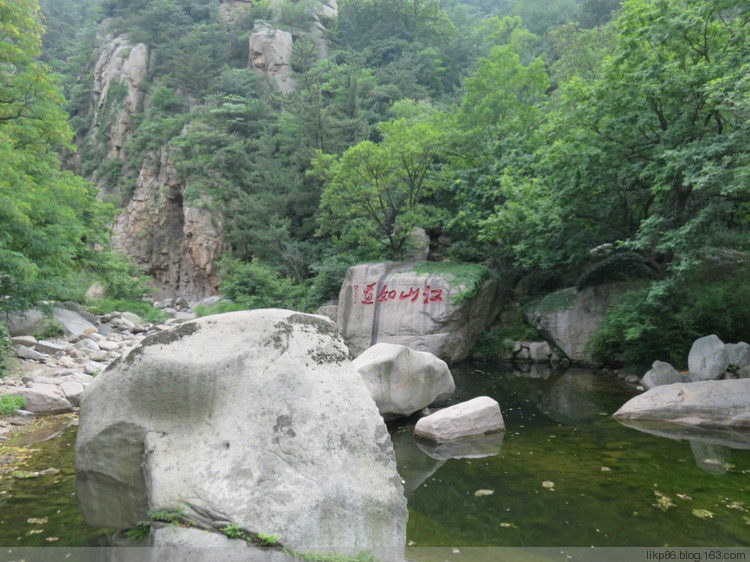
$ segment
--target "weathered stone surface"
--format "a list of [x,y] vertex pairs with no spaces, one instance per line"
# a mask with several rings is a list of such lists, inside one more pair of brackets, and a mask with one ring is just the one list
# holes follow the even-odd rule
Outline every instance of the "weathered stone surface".
[[447,400],[455,390],[455,384],[448,365],[431,353],[415,351],[405,346],[395,344],[379,343],[365,351],[353,361],[353,365],[361,376],[372,396],[382,416],[388,417],[408,416],[433,403]]
[[55,307],[52,312],[53,319],[61,325],[67,335],[72,335],[83,334],[88,330],[92,330],[96,331],[96,327],[76,311]]
[[40,310],[32,309],[23,312],[5,313],[5,322],[11,336],[22,336],[41,333],[45,327],[46,317]]
[[750,344],[743,342],[732,344],[725,344],[725,348],[727,352],[729,365],[740,369],[750,365]]
[[219,215],[204,208],[205,200],[195,201],[183,197],[188,185],[177,173],[169,150],[164,148],[140,170],[133,196],[117,219],[113,228],[112,247],[131,256],[137,262],[145,266],[145,273],[152,275],[159,290],[154,296],[158,298],[179,293],[198,299],[216,293],[220,281],[218,275],[218,258],[223,248],[223,223]]
[[96,351],[100,351],[100,349],[96,342],[89,338],[85,338],[74,344],[75,348],[87,354],[90,354]]
[[282,93],[289,93],[294,91],[296,83],[293,77],[293,73],[291,64],[293,37],[290,32],[274,28],[266,22],[257,22],[249,40],[249,54],[251,67],[274,80]]
[[[105,127],[108,140],[108,157],[120,158],[122,149],[134,127],[132,116],[136,113],[142,111],[145,94],[144,81],[147,75],[150,57],[149,47],[143,43],[134,45],[124,36],[104,36],[100,34],[98,38],[101,46],[100,56],[95,64],[93,90],[94,117],[92,127],[94,131]],[[124,86],[126,90],[124,102],[113,103],[112,99],[119,95],[118,89]]]
[[589,363],[590,359],[584,348],[598,327],[606,312],[631,285],[624,283],[614,283],[612,284],[588,287],[578,292],[575,288],[567,288],[547,296],[527,315],[527,319],[547,341],[561,350],[572,362]]
[[[228,538],[219,531],[214,531],[157,523],[152,529],[148,538],[149,548],[139,549],[138,554],[133,556],[118,555],[117,560],[137,562],[288,562],[295,559],[287,555],[279,548],[254,548],[245,540]],[[125,546],[132,546],[131,542]]]
[[648,420],[677,422],[692,425],[743,427],[750,428],[750,379],[704,381],[689,383],[679,383],[654,387],[646,392],[631,399],[614,414],[615,418],[629,420]]
[[721,375],[726,371],[729,364],[729,356],[724,344],[717,336],[712,334],[696,340],[692,346],[688,358],[688,364],[691,380],[708,380],[715,379]]
[[479,435],[505,428],[499,404],[490,397],[482,396],[444,409],[420,419],[415,426],[414,433],[416,437],[439,442]]
[[420,439],[416,440],[419,449],[431,458],[443,461],[454,458],[483,458],[498,455],[501,451],[505,433],[504,431],[498,431],[489,434],[441,442],[425,441]]
[[83,394],[85,387],[81,382],[71,381],[69,382],[64,382],[60,385],[60,389],[71,405],[79,407],[81,395]]
[[35,350],[22,345],[15,347],[15,352],[16,356],[23,359],[27,359],[36,360],[42,359],[47,356]]
[[68,349],[69,345],[68,343],[62,343],[54,342],[46,340],[40,340],[35,344],[35,348],[39,353],[53,354],[57,353],[64,352]]
[[456,304],[452,300],[467,288],[448,273],[418,274],[413,271],[413,265],[385,262],[355,266],[349,269],[339,294],[338,326],[352,354],[356,356],[377,343],[396,343],[420,351],[427,351],[450,363],[466,358],[477,338],[496,318],[502,303],[502,296],[498,283],[490,278],[481,285],[472,299]]
[[26,411],[27,410],[37,414],[49,415],[70,412],[74,409],[58,385],[41,383],[36,383],[29,387],[21,387],[11,393],[26,397],[27,403]]
[[24,335],[20,336],[16,336],[11,338],[12,344],[15,346],[20,346],[22,345],[28,348],[32,348],[32,349],[36,346],[37,340],[34,336],[28,335]]
[[530,361],[537,363],[549,362],[555,355],[549,343],[545,341],[539,342],[533,341],[535,342],[529,342],[529,351]]
[[656,361],[652,364],[652,368],[641,378],[640,384],[647,390],[660,385],[683,382],[681,374],[673,366],[666,362]]
[[353,367],[333,323],[321,317],[279,310],[256,310],[205,317],[150,336],[91,382],[83,394],[76,450],[78,497],[86,520],[98,525],[128,529],[144,518],[149,510],[183,507],[185,516],[209,527],[233,521],[249,531],[278,534],[282,543],[291,548],[328,547],[379,550],[404,547],[406,506],[388,432],[365,385]]

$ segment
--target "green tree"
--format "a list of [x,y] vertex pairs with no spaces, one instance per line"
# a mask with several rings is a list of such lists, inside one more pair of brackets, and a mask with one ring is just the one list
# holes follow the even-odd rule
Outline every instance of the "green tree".
[[750,66],[750,30],[747,25],[750,6],[737,0],[632,0],[624,5],[617,20],[618,42],[613,56],[606,60],[601,77],[591,84],[575,78],[564,87],[567,104],[564,115],[551,130],[551,141],[538,169],[557,186],[561,205],[592,234],[591,240],[623,243],[642,252],[655,267],[663,269],[678,258],[683,263],[707,245],[748,248],[748,226],[750,157],[746,149],[750,140],[750,98],[746,96]]
[[418,227],[429,228],[437,222],[438,211],[429,201],[435,187],[434,178],[445,144],[445,134],[442,128],[444,115],[423,104],[418,106],[413,103],[403,103],[398,109],[407,115],[379,125],[379,131],[383,139],[379,142],[363,141],[348,149],[339,157],[320,154],[315,163],[317,172],[323,175],[326,187],[321,197],[320,233],[340,236],[345,245],[358,245],[364,248],[379,247],[397,260],[402,258],[406,243],[414,229]]
[[37,0],[0,1],[0,272],[0,310],[24,308],[43,298],[52,299],[67,296],[66,278],[89,252],[86,242],[94,242],[95,233],[86,225],[90,222],[99,225],[100,218],[91,186],[71,173],[62,171],[56,148],[70,147],[70,130],[61,107],[64,101],[56,84],[50,77],[48,68],[39,61],[42,27]]

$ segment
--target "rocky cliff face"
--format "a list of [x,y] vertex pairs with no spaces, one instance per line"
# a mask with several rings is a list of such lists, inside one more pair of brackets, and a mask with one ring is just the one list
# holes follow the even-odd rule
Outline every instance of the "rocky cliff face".
[[[134,45],[124,36],[114,37],[100,34],[97,39],[102,47],[94,68],[94,79],[91,110],[93,114],[92,133],[100,138],[106,138],[109,158],[119,158],[121,149],[133,131],[132,116],[143,110],[146,92],[144,82],[149,68],[150,50],[147,45],[141,43]],[[102,29],[107,24],[103,22]]]
[[[338,8],[336,0],[325,0],[313,6],[311,15],[312,23],[308,30],[295,29],[288,31],[279,28],[273,23],[263,20],[258,21],[249,39],[249,67],[268,77],[274,81],[282,93],[290,93],[294,90],[296,85],[292,70],[292,54],[294,42],[305,37],[315,43],[318,58],[325,58],[328,54],[328,45],[324,38],[327,23],[336,17]],[[271,8],[277,18],[282,14],[277,1]]]
[[140,172],[133,197],[118,218],[114,226],[112,242],[113,248],[129,254],[139,263],[144,265],[148,274],[153,276],[159,290],[155,298],[179,295],[194,298],[200,298],[215,293],[220,281],[218,277],[216,261],[222,251],[223,231],[220,217],[194,204],[186,202],[183,196],[187,186],[185,182],[178,179],[167,148],[163,148],[157,161],[143,166]]
[[[113,226],[112,247],[129,255],[154,279],[158,298],[181,296],[196,299],[217,293],[219,282],[216,263],[224,248],[224,230],[220,212],[210,212],[206,201],[189,200],[183,196],[189,186],[177,173],[167,145],[152,151],[139,169],[132,192]],[[109,22],[105,20],[100,27],[89,114],[92,118],[91,127],[85,141],[96,153],[101,154],[104,164],[125,160],[124,148],[137,128],[137,116],[149,107],[149,90],[159,83],[159,76],[148,76],[155,56],[147,44],[131,42],[125,35],[114,36],[106,32]],[[307,30],[285,31],[267,22],[259,22],[250,38],[249,68],[254,68],[276,82],[281,93],[290,93],[295,87],[291,65],[293,44],[296,39],[307,37],[315,41],[319,56],[325,56],[327,49],[323,36],[325,24],[338,13],[335,0],[327,0],[313,9],[311,27]],[[251,0],[228,0],[220,4],[220,15],[231,28],[253,8]],[[98,185],[103,198],[116,196],[102,179]],[[200,101],[190,100],[196,106]]]
[[[216,293],[219,282],[215,262],[221,252],[223,241],[221,218],[193,203],[185,202],[183,195],[187,187],[186,182],[178,177],[167,148],[162,146],[140,169],[132,196],[113,226],[112,247],[130,256],[144,268],[145,273],[153,277],[157,292],[154,296],[159,298],[179,295],[195,299]],[[143,43],[134,45],[124,36],[115,37],[102,35],[98,38],[102,46],[95,66],[92,99],[93,125],[91,138],[106,149],[108,160],[123,160],[122,148],[131,137],[136,126],[134,117],[147,105],[146,79],[150,62],[150,49]],[[102,196],[107,194],[106,186],[100,185]]]

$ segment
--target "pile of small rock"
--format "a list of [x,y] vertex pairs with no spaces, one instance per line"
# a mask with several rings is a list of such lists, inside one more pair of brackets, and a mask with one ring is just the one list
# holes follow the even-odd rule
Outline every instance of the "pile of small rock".
[[[91,380],[111,363],[137,344],[148,335],[164,330],[173,324],[195,318],[195,314],[180,303],[179,308],[163,307],[167,311],[175,315],[163,324],[147,323],[137,315],[129,312],[114,312],[97,316],[85,312],[58,308],[53,309],[53,317],[65,332],[64,336],[42,339],[26,334],[14,335],[12,341],[16,354],[18,367],[0,381],[0,395],[19,395],[26,398],[27,406],[20,414],[0,421],[0,442],[14,426],[24,424],[35,415],[48,415],[72,412],[78,407],[82,393]],[[23,326],[24,321],[16,324]]]

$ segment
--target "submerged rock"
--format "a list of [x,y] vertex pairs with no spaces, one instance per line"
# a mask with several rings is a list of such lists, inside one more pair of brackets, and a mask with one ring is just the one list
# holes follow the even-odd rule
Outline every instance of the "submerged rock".
[[249,531],[278,534],[281,543],[290,548],[368,549],[388,560],[402,556],[405,542],[406,504],[388,432],[365,385],[353,367],[333,323],[322,317],[281,310],[256,310],[210,316],[152,335],[93,380],[83,394],[76,450],[76,490],[85,519],[93,524],[124,529],[133,527],[153,510],[182,509],[185,519],[212,529],[234,523]]

